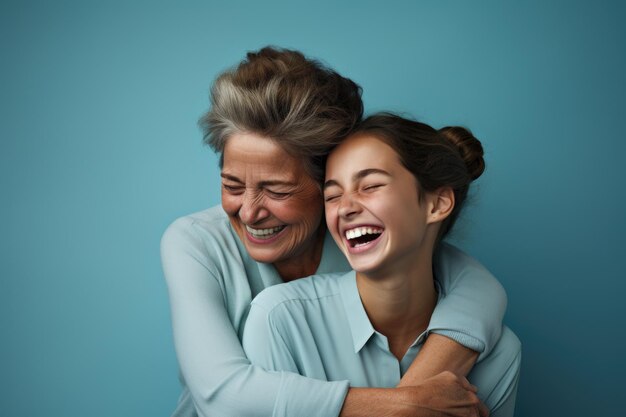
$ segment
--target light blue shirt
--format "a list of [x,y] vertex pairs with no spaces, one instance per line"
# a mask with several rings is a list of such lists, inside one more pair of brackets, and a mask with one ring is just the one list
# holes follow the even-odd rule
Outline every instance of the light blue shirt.
[[[253,300],[243,339],[243,347],[252,363],[270,370],[290,371],[321,380],[334,381],[348,380],[353,387],[392,387],[396,386],[417,355],[429,332],[433,330],[432,321],[428,329],[418,336],[400,362],[390,351],[387,338],[374,329],[362,304],[356,284],[354,271],[344,274],[319,275],[266,289]],[[513,416],[521,353],[520,342],[511,331],[505,328],[501,338],[493,350],[476,365],[468,377],[471,382],[479,387],[479,396],[491,410],[493,416]],[[439,286],[439,301],[445,299],[446,288]]]
[[[169,295],[175,348],[180,368],[183,391],[173,417],[202,417],[278,417],[309,416],[331,417],[339,415],[348,387],[348,382],[326,382],[301,376],[291,372],[270,372],[251,364],[244,351],[241,343],[252,299],[265,288],[283,283],[273,265],[259,263],[250,258],[220,206],[177,219],[165,232],[161,242],[161,257]],[[438,331],[479,352],[489,352],[499,337],[506,304],[506,296],[501,286],[485,268],[470,257],[450,246],[440,262],[442,280],[449,282],[450,295],[437,306],[432,319]],[[317,274],[350,270],[347,262],[327,232]]]

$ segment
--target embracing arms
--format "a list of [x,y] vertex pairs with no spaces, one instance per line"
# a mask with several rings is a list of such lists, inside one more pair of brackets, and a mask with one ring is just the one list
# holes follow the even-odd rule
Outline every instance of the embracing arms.
[[[218,271],[214,260],[207,256],[207,245],[203,236],[193,229],[191,222],[183,219],[174,223],[165,234],[162,241],[162,260],[170,298],[175,347],[182,375],[190,394],[183,401],[193,401],[193,407],[180,407],[191,411],[194,407],[199,416],[219,415],[224,416],[235,415],[241,417],[310,415],[330,416],[338,415],[341,409],[342,416],[365,415],[439,415],[435,414],[417,413],[427,405],[425,397],[434,400],[423,384],[431,387],[444,386],[450,390],[464,394],[470,391],[463,387],[463,380],[449,373],[435,381],[420,381],[449,368],[460,350],[463,359],[452,369],[458,373],[472,363],[474,354],[452,341],[442,336],[443,346],[447,346],[445,354],[438,345],[430,349],[431,358],[424,355],[424,363],[416,361],[414,373],[412,368],[405,376],[414,376],[403,389],[349,389],[346,382],[325,382],[303,377],[289,372],[268,372],[250,363],[243,350],[235,321],[245,319],[245,313],[226,308],[234,301],[225,296],[223,283],[216,277],[216,273],[229,274],[236,270]],[[477,302],[479,310],[485,309],[484,314],[497,321],[500,307],[494,309],[481,299]],[[479,292],[480,284],[468,282],[468,286]],[[443,333],[451,329],[445,326],[446,314],[441,320]],[[471,329],[462,328],[477,340],[484,336],[471,334]],[[432,341],[428,340],[423,349],[425,354]],[[463,286],[457,283],[452,293]],[[449,404],[453,396],[446,394]],[[455,336],[447,332],[446,337]],[[483,341],[485,348],[490,344]]]

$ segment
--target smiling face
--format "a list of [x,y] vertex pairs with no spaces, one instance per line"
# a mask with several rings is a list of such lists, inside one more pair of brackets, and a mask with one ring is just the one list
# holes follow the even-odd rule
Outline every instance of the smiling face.
[[287,153],[272,140],[251,134],[233,134],[226,143],[223,154],[222,183],[222,207],[228,215],[231,223],[252,258],[256,261],[275,264],[280,273],[282,264],[298,263],[313,269],[312,274],[317,267],[323,239],[323,203],[319,185],[308,175],[300,161]]
[[401,163],[395,151],[383,141],[367,133],[362,133],[348,138],[330,154],[327,164],[324,191],[326,221],[332,236],[355,270],[362,273],[387,273],[396,268],[408,268],[419,258],[432,252],[437,230],[432,221],[429,208],[434,198],[427,193],[419,199],[417,179]]

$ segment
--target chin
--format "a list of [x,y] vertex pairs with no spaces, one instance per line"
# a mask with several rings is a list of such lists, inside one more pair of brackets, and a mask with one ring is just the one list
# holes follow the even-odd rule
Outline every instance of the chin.
[[353,260],[348,258],[351,268],[357,272],[365,274],[375,273],[378,269],[379,271],[383,265],[379,260]]
[[247,245],[245,245],[248,253],[250,257],[254,260],[258,262],[271,264],[280,260],[283,254],[280,251],[268,248],[264,249],[252,248]]

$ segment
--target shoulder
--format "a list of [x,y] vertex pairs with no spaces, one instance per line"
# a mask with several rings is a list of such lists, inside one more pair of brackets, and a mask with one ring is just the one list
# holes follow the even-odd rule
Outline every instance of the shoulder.
[[439,246],[436,255],[436,261],[441,264],[446,264],[458,269],[471,269],[475,268],[479,269],[486,270],[484,266],[474,258],[452,244],[443,241]]
[[169,225],[165,231],[161,239],[161,247],[162,253],[170,250],[174,250],[191,246],[207,246],[207,243],[212,243],[220,245],[232,241],[234,242],[234,237],[231,231],[228,218],[219,205],[211,208],[195,213],[178,218]]
[[229,223],[228,218],[220,206],[215,206],[205,210],[187,215],[174,220],[167,228],[164,233],[162,240],[168,240],[183,236],[197,235],[200,232],[205,232],[209,234],[217,234],[229,232]]
[[176,219],[165,231],[161,239],[160,247],[162,264],[166,270],[179,270],[186,265],[200,265],[204,268],[212,271],[216,276],[220,275],[219,271],[224,269],[219,265],[230,265],[234,263],[241,264],[243,256],[239,247],[236,236],[232,230],[227,216],[219,205],[211,208]]
[[[448,284],[447,292],[453,290],[456,285],[470,283],[474,285],[480,285],[480,290],[488,292],[484,297],[488,296],[506,300],[506,294],[503,287],[491,272],[477,260],[452,244],[442,242],[437,251],[434,258],[434,263],[435,275],[443,279],[444,283]],[[449,282],[444,281],[447,276]]]
[[261,308],[269,314],[275,314],[279,311],[301,309],[311,305],[316,305],[319,301],[338,294],[339,290],[338,279],[346,273],[331,273],[327,274],[321,274],[295,280],[291,282],[275,285],[264,289],[252,302],[253,305]]

